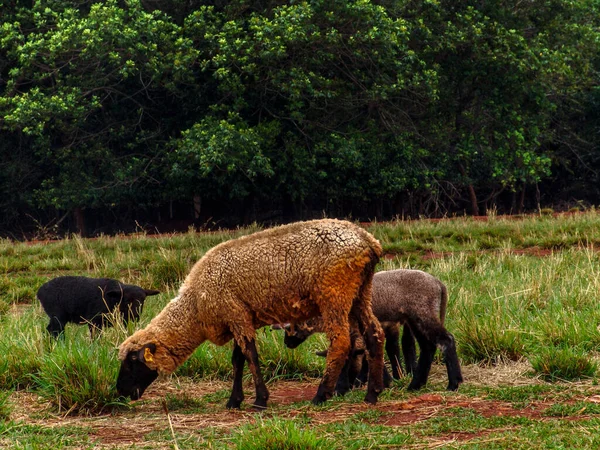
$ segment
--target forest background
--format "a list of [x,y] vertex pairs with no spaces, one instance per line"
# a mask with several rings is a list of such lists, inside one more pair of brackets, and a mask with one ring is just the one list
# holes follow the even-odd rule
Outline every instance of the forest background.
[[365,220],[411,217],[523,212],[549,207],[558,211],[600,204],[600,151],[597,140],[600,127],[600,2],[596,0],[415,1],[395,0],[229,1],[171,0],[0,0],[0,235],[21,238],[77,231],[83,235],[147,229],[236,226],[256,221],[268,224],[328,215]]

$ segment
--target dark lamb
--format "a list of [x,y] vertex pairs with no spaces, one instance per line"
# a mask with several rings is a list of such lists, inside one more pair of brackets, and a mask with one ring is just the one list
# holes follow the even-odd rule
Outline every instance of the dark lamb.
[[147,290],[138,286],[125,284],[113,279],[105,278],[91,278],[80,276],[63,276],[51,280],[42,285],[38,291],[37,296],[44,310],[50,319],[47,329],[52,336],[57,337],[63,332],[67,323],[88,324],[92,337],[95,330],[112,325],[104,316],[118,310],[124,322],[128,320],[138,320],[146,297],[159,294],[158,290]]

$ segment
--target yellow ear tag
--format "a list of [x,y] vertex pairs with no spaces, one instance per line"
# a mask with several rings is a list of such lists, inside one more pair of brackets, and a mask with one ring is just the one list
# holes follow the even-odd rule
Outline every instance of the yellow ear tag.
[[149,348],[146,347],[144,353],[144,360],[148,362],[153,362],[153,355]]

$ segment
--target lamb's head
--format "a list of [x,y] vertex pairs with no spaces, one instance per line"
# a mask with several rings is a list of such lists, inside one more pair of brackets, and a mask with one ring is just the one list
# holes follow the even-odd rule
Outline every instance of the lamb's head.
[[170,352],[166,347],[143,330],[140,330],[121,344],[119,351],[119,358],[121,361],[121,366],[117,380],[116,387],[119,394],[123,396],[128,396],[133,400],[139,399],[150,384],[162,373],[171,373],[177,366]]
[[287,324],[283,325],[283,329],[285,330],[284,343],[289,349],[294,349],[304,342],[309,337],[313,334],[321,331],[321,318],[314,318],[298,324]]

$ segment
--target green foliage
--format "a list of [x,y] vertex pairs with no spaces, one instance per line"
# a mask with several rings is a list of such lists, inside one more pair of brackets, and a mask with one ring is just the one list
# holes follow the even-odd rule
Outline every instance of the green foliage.
[[500,198],[500,192],[534,186],[552,194],[556,192],[540,183],[552,175],[564,192],[598,193],[594,183],[599,162],[594,146],[598,108],[597,69],[598,5],[590,0],[480,4],[472,2],[374,2],[370,0],[255,3],[243,1],[209,6],[196,2],[170,4],[135,0],[84,3],[45,1],[31,3],[5,2],[0,6],[0,153],[4,162],[0,169],[2,220],[16,230],[23,218],[45,231],[57,229],[70,212],[94,211],[108,224],[123,215],[152,211],[173,201],[187,203],[198,196],[208,201],[207,219],[225,202],[310,215],[322,210],[332,214],[383,214],[384,202],[392,215],[406,210],[414,214],[463,211],[468,187],[473,204],[503,202],[507,210],[517,202]]

